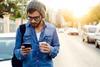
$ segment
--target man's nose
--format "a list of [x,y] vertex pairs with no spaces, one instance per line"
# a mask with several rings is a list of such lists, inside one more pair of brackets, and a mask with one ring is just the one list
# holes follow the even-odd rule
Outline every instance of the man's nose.
[[31,21],[32,22],[36,22],[33,18]]

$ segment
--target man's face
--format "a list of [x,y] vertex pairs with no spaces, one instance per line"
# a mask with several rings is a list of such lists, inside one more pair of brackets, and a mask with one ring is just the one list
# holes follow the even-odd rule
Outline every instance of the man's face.
[[38,27],[41,22],[42,18],[39,12],[37,11],[32,12],[34,13],[28,13],[28,19],[32,25],[32,26],[37,27]]

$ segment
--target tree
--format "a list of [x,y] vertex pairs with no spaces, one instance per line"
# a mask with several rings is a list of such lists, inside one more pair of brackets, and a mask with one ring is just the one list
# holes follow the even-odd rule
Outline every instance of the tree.
[[24,18],[22,17],[26,18],[23,16],[26,16],[25,11],[27,3],[27,0],[6,0],[1,3],[0,4],[0,14],[1,18],[4,14],[10,14],[11,15],[10,17],[11,19],[22,18],[20,17]]
[[94,24],[94,22],[97,22],[97,24],[100,20],[100,4],[99,4],[95,6],[81,19],[81,22],[84,24]]
[[5,0],[0,0],[0,2],[3,2]]
[[91,16],[93,16],[93,18],[91,18],[95,21],[99,21],[100,19],[100,4],[96,5],[91,11]]

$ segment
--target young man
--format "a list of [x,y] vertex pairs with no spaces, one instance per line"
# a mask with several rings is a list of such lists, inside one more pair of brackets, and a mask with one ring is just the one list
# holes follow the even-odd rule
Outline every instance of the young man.
[[[17,58],[18,59],[23,61],[23,67],[53,67],[53,64],[52,59],[56,57],[59,51],[59,44],[60,46],[58,36],[56,30],[56,29],[53,25],[49,23],[44,20],[45,18],[45,14],[46,10],[45,6],[41,3],[37,1],[31,1],[28,6],[27,9],[27,16],[29,21],[25,24],[26,29],[23,37],[23,43],[21,43],[21,39],[22,35],[20,31],[20,28],[18,28],[16,36],[16,42],[14,51],[15,55]],[[29,44],[32,46],[28,47],[26,47],[26,43],[29,46]]]

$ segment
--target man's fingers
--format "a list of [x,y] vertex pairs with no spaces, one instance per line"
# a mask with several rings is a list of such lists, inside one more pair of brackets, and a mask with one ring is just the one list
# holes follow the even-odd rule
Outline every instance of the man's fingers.
[[38,47],[44,48],[48,48],[48,45],[41,45]]
[[22,51],[22,53],[27,53],[27,51]]
[[50,49],[48,48],[43,48],[44,51],[48,51]]
[[26,50],[31,50],[31,48],[26,48]]
[[25,46],[21,46],[21,49],[25,48]]
[[21,54],[24,56],[28,54],[26,53]]
[[29,47],[28,49],[26,48],[21,50],[24,52],[30,52],[31,50]]
[[21,51],[22,55],[27,55],[31,50],[31,48],[25,48],[25,46],[21,46]]
[[46,50],[41,51],[44,53],[48,53],[50,51]]
[[50,51],[50,49],[48,48],[41,48],[40,50],[45,53],[49,53]]

